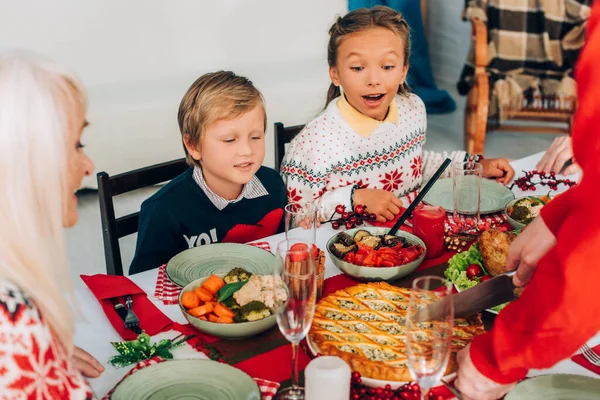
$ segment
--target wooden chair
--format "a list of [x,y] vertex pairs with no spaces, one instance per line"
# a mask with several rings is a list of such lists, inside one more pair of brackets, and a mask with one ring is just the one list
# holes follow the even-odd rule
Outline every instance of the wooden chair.
[[298,135],[305,125],[298,125],[294,126],[286,127],[280,122],[274,123],[275,141],[275,170],[280,171],[281,164],[285,153],[285,144],[289,143],[294,137]]
[[[570,133],[572,120],[577,104],[577,98],[568,96],[560,98],[555,95],[528,97],[526,94],[521,109],[511,109],[505,119],[518,122],[503,126],[497,118],[490,118],[490,81],[487,69],[488,63],[488,28],[486,22],[479,19],[471,20],[472,28],[472,43],[474,54],[474,74],[471,88],[467,95],[467,101],[465,109],[464,130],[465,150],[470,153],[483,153],[487,131],[510,131],[558,134],[563,133]],[[517,123],[523,121],[537,121],[545,123],[534,125],[530,123],[524,125]]]
[[115,217],[113,197],[128,192],[168,181],[182,173],[188,168],[184,158],[162,163],[111,176],[105,172],[97,173],[98,190],[107,274],[112,275],[124,275],[119,243],[120,238],[137,232],[139,212],[132,213],[118,218]]

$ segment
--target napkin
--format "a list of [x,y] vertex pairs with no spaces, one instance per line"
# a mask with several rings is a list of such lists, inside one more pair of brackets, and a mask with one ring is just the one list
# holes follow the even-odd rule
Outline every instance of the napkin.
[[96,298],[100,303],[104,312],[111,324],[123,339],[128,340],[136,339],[138,335],[129,329],[125,328],[123,321],[114,309],[114,306],[110,299],[115,297],[124,305],[127,296],[131,295],[133,300],[132,309],[140,321],[140,328],[151,336],[169,329],[172,321],[155,306],[148,298],[145,292],[128,278],[124,276],[117,276],[101,274],[94,275],[81,275],[82,279]]
[[[591,363],[580,353],[577,354],[571,357],[571,360],[585,368],[597,374],[600,374],[600,366],[596,366]],[[600,355],[600,345],[596,345],[598,346],[592,347],[592,349],[595,353]]]
[[[259,388],[261,395],[261,400],[271,400],[275,395],[280,385],[279,383],[270,381],[263,379],[257,378],[253,378],[257,384]],[[104,400],[110,400],[111,397],[117,386],[125,379],[129,376],[143,368],[165,361],[165,360],[159,357],[153,357],[153,358],[146,360],[141,361],[137,364],[101,399]]]

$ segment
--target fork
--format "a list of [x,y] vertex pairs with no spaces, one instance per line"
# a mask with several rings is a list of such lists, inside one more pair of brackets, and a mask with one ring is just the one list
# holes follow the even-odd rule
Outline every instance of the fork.
[[581,348],[581,354],[591,363],[596,366],[600,366],[600,355],[596,354],[587,344],[584,344]]
[[125,317],[124,321],[125,327],[130,329],[139,327],[139,320],[137,316],[135,314],[132,309],[132,298],[131,296],[127,296],[126,302],[127,308],[127,314]]

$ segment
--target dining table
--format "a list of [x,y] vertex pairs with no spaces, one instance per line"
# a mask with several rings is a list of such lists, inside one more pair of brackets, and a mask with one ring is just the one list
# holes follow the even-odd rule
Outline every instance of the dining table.
[[[101,397],[106,395],[127,373],[132,367],[117,368],[110,364],[109,359],[117,353],[110,342],[118,342],[123,340],[117,332],[109,322],[100,305],[90,290],[84,285],[75,290],[75,306],[77,310],[76,326],[74,343],[91,354],[105,367],[105,371],[97,378],[90,378],[89,382],[96,396]],[[167,316],[173,321],[183,324],[188,323],[177,304],[166,305],[160,300],[153,297],[157,280],[158,268],[129,276],[128,278],[147,293],[149,299]],[[574,374],[597,378],[598,375],[567,358],[550,368],[542,370],[529,370],[529,377],[547,374]],[[521,159],[511,161],[517,177],[523,175],[523,171],[533,170],[544,153],[538,153]],[[316,231],[316,244],[320,249],[325,249],[327,241],[340,230],[332,229],[331,224],[323,224]],[[173,349],[174,359],[207,358],[205,354],[185,344]],[[325,276],[326,280],[342,273],[331,261],[328,257],[325,262]],[[285,233],[280,233],[260,240],[270,243],[270,249],[275,249],[278,243],[284,239]],[[172,339],[180,333],[175,331],[166,331],[153,336],[151,340]],[[516,197],[539,194],[534,192],[525,192],[514,186],[512,190]],[[592,347],[600,343],[600,332],[587,342]],[[554,193],[559,193],[567,189],[561,185]],[[438,274],[443,272],[443,266],[436,266]],[[568,178],[577,180],[577,175]],[[421,270],[419,274],[425,273]]]

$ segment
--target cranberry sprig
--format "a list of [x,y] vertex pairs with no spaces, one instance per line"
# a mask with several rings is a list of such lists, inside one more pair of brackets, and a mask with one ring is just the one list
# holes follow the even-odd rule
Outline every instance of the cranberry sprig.
[[[362,385],[362,380],[359,372],[352,372],[351,385],[351,390],[350,399],[355,400],[420,400],[420,388],[418,383],[407,383],[398,388],[393,390],[389,384],[384,387],[368,388]],[[444,396],[438,393],[434,387],[429,391],[428,400],[445,400]]]
[[[525,175],[516,179],[510,189],[515,185],[520,189],[524,191],[536,191],[536,187],[537,185],[550,187],[548,188],[552,190],[557,190],[559,184],[563,184],[570,187],[576,185],[577,183],[569,179],[557,179],[555,172],[546,173],[542,171],[532,170],[534,171],[522,171]],[[537,177],[537,182],[532,180]]]
[[347,229],[351,229],[364,223],[364,221],[372,221],[376,219],[376,214],[366,212],[367,206],[365,205],[357,205],[354,207],[354,211],[346,211],[345,205],[337,205],[334,212],[329,220],[322,222],[324,223],[331,222],[333,228],[338,229],[343,226]]

